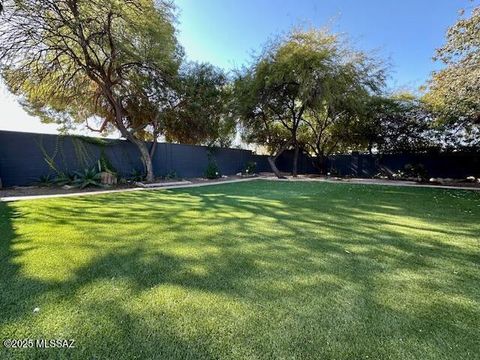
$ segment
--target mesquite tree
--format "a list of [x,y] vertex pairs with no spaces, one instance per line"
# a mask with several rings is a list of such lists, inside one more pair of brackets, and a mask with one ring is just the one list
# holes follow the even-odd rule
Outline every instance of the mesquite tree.
[[381,92],[384,86],[385,74],[383,63],[379,60],[368,56],[362,52],[352,50],[343,44],[336,42],[330,51],[330,60],[325,67],[322,80],[319,84],[319,94],[306,110],[301,128],[301,141],[307,154],[312,156],[313,163],[321,172],[325,170],[325,159],[333,153],[340,151],[345,152],[355,149],[362,140],[358,130],[364,122],[368,122],[368,110],[369,101],[372,96]]
[[173,88],[168,104],[159,118],[161,130],[167,141],[177,142],[189,144],[213,145],[226,147],[230,145],[235,135],[236,125],[235,120],[230,111],[231,87],[227,76],[223,70],[207,63],[186,62],[181,67]]
[[442,122],[451,125],[463,125],[468,130],[480,126],[480,6],[473,8],[469,16],[460,18],[453,26],[448,29],[446,37],[446,42],[441,48],[437,49],[435,60],[440,60],[446,67],[433,73],[428,83],[427,93],[424,99],[437,114]]
[[21,98],[21,102],[31,111],[47,119],[56,119],[59,123],[97,121],[99,125],[97,131],[106,131],[109,127],[118,130],[121,135],[138,147],[147,173],[147,180],[153,180],[154,175],[150,153],[144,141],[146,128],[151,126],[158,111],[155,102],[162,97],[161,93],[176,74],[181,56],[181,52],[176,40],[171,3],[165,1],[141,0],[118,1],[112,0],[8,0],[3,2],[3,13],[0,25],[0,71],[9,89]]
[[282,152],[289,148],[294,150],[292,175],[297,175],[297,162],[300,148],[320,161],[325,156],[335,150],[341,140],[346,140],[350,125],[359,118],[366,98],[372,93],[380,90],[384,81],[384,71],[381,62],[370,58],[363,53],[350,50],[338,36],[321,31],[312,30],[305,32],[293,32],[284,39],[268,45],[262,55],[248,68],[239,75],[235,85],[236,110],[241,120],[245,141],[265,145],[270,151],[269,163],[276,175],[281,176],[274,162]]

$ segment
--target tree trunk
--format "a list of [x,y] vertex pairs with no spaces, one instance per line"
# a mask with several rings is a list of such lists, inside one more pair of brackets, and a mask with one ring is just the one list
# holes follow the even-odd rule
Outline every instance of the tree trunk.
[[144,141],[136,138],[135,136],[126,130],[126,128],[122,126],[118,126],[122,134],[127,140],[136,145],[141,155],[141,159],[144,166],[144,170],[146,171],[146,182],[153,182],[154,178],[153,165],[152,160],[152,156],[149,151]]
[[152,146],[150,150],[150,156],[152,159],[152,161],[155,154],[158,143],[156,136],[155,135]]
[[133,142],[138,148],[141,154],[141,158],[145,168],[146,172],[146,181],[149,182],[153,182],[154,180],[154,176],[152,158],[145,143],[146,142],[140,141],[142,140],[135,139]]
[[269,156],[268,159],[268,161],[272,170],[277,177],[277,178],[281,179],[285,179],[287,177],[282,176],[280,172],[275,163],[276,159],[279,156],[271,157],[273,156]]
[[[135,137],[134,135],[125,128],[121,119],[121,116],[117,115],[117,119],[116,123],[118,128],[123,136],[129,141],[136,145],[141,155],[141,159],[145,169],[146,173],[146,182],[153,182],[154,178],[153,165],[152,160],[152,156],[149,151],[144,141]],[[121,110],[117,109],[116,114],[121,114]]]
[[297,143],[295,144],[293,162],[292,169],[292,173],[293,177],[297,177],[298,173],[298,163],[299,151],[299,147]]
[[154,174],[153,170],[152,157],[144,141],[135,137],[135,136],[132,132],[128,131],[123,122],[124,112],[121,103],[113,94],[111,82],[106,81],[103,83],[94,77],[91,78],[98,83],[101,87],[105,96],[106,96],[112,106],[114,110],[115,118],[115,123],[117,128],[123,136],[129,141],[136,145],[139,150],[141,155],[141,159],[144,165],[146,172],[146,181],[151,182],[154,180]]
[[292,140],[290,139],[279,149],[275,156],[270,156],[268,157],[268,161],[270,165],[272,170],[279,179],[284,179],[287,177],[282,176],[279,170],[276,165],[276,160],[285,150],[290,144]]
[[141,155],[141,159],[145,169],[146,173],[146,181],[151,183],[154,179],[154,175],[153,168],[152,157],[146,145],[146,143],[142,140],[138,139],[122,126],[118,126],[119,130],[120,130],[122,135],[129,141],[135,145],[136,145]]
[[326,168],[326,158],[323,154],[317,156],[315,161],[317,166],[316,166],[319,171],[319,173],[324,175],[327,173]]

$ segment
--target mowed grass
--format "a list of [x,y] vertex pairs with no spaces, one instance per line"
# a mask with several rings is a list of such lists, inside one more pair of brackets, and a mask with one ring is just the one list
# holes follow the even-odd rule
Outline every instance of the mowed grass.
[[0,203],[0,339],[76,339],[76,349],[6,349],[0,346],[0,358],[145,359],[192,358],[251,359],[479,359],[480,348],[480,193],[463,191],[318,183],[254,181],[243,183],[164,191],[132,192],[97,196]]

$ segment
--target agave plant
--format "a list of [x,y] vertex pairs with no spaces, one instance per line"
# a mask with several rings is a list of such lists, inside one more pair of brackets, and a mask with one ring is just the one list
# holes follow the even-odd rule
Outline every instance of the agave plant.
[[53,185],[54,183],[54,181],[51,175],[43,175],[39,177],[35,182],[38,186],[44,186],[48,187]]
[[60,173],[54,180],[55,184],[56,184],[60,186],[69,185],[74,183],[76,178],[75,174]]
[[90,168],[92,169],[85,169],[81,171],[74,172],[75,179],[73,180],[73,184],[81,189],[92,186],[101,186],[101,176],[99,172],[94,168]]
[[139,181],[143,181],[145,178],[145,174],[141,171],[137,169],[134,169],[131,173],[129,180],[135,182]]

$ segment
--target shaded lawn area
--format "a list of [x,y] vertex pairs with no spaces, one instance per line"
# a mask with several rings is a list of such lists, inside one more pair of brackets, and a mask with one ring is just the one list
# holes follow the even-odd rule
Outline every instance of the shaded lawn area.
[[76,339],[76,348],[67,350],[0,349],[0,358],[97,358],[101,359],[204,358],[441,359],[473,359],[480,353],[480,193],[463,191],[318,183],[256,181],[252,182],[165,191],[140,192],[7,203],[0,203],[0,339],[15,338]]

